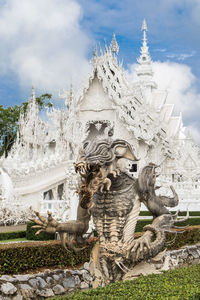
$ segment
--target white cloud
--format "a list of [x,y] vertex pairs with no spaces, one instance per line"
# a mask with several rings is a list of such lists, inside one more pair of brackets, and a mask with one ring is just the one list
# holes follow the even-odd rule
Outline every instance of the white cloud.
[[152,51],[157,52],[166,52],[166,49],[164,48],[157,48],[159,49],[155,49]]
[[200,132],[197,124],[197,127],[196,124],[191,124],[187,126],[188,129],[190,134],[195,141],[199,144],[200,144]]
[[88,69],[87,51],[89,43],[88,38],[79,25],[82,15],[81,6],[74,0],[10,0],[1,5],[0,16],[0,43],[1,47],[0,54],[0,68],[4,73],[13,72],[17,76],[22,87],[30,87],[32,83],[39,89],[44,89],[51,92],[67,86],[72,81],[78,84]]
[[[167,103],[175,103],[174,110],[174,114],[178,114],[182,111],[184,125],[188,126],[192,135],[199,144],[200,142],[200,133],[198,128],[200,128],[199,118],[200,104],[200,95],[197,91],[195,86],[196,78],[192,72],[190,67],[184,64],[177,63],[173,62],[161,62],[157,61],[152,63],[154,74],[154,79],[157,84],[159,89],[168,91]],[[131,65],[129,69],[129,78],[137,78],[134,71],[135,65]]]
[[172,59],[174,58],[180,61],[182,61],[186,59],[194,56],[196,52],[194,51],[193,51],[189,53],[185,53],[175,54],[176,53],[168,54],[165,56],[168,58],[172,58]]
[[160,89],[167,89],[168,93],[167,102],[175,104],[175,112],[179,114],[180,110],[183,114],[183,118],[189,121],[198,116],[199,112],[200,104],[200,94],[196,91],[195,86],[195,81],[196,79],[192,72],[190,67],[184,64],[177,63],[173,62],[153,62],[154,79],[157,83]]

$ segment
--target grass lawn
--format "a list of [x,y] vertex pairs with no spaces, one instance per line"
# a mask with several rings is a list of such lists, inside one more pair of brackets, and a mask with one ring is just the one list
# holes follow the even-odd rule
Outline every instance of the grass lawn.
[[5,243],[12,242],[17,241],[15,242],[20,241],[29,241],[25,238],[18,238],[14,239],[10,239],[8,240],[9,239],[5,240],[0,240],[0,243]]
[[66,300],[70,299],[77,300],[94,300],[98,299],[105,300],[126,300],[135,299],[139,300],[154,299],[164,299],[185,300],[200,299],[200,264],[197,265],[191,266],[163,272],[162,274],[156,275],[154,274],[146,276],[142,276],[132,281],[120,282],[114,283],[102,288],[92,289],[87,290],[83,292],[79,291],[61,297],[60,296],[48,299],[62,300]]

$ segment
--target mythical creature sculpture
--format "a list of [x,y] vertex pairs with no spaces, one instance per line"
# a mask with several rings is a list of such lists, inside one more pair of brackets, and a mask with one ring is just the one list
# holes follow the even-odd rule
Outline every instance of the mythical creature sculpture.
[[[132,268],[141,261],[155,257],[165,247],[165,232],[170,231],[177,219],[177,215],[172,215],[166,207],[175,207],[178,203],[178,197],[173,187],[170,187],[173,193],[173,197],[157,196],[155,192],[156,172],[157,166],[151,163],[142,169],[137,178],[133,178],[126,170],[124,162],[128,159],[134,161],[138,161],[129,143],[123,140],[113,140],[109,136],[108,138],[89,140],[85,142],[78,161],[75,165],[75,170],[80,174],[82,183],[80,185],[78,193],[80,197],[77,215],[77,220],[64,223],[59,223],[54,220],[50,213],[47,219],[41,216],[37,212],[38,219],[32,220],[38,225],[32,226],[40,229],[39,231],[56,232],[60,233],[63,246],[79,252],[82,248],[77,247],[78,244],[84,245],[84,235],[88,229],[90,217],[92,216],[98,235],[98,240],[93,249],[90,262],[90,270],[95,279],[94,286],[101,284],[105,284],[119,280]],[[145,232],[139,239],[134,239],[134,233],[140,210],[141,202],[143,202],[152,214],[153,218],[152,224],[144,227]]]

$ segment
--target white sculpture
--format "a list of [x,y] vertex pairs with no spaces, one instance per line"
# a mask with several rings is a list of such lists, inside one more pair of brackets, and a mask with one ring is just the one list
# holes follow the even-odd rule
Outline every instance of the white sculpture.
[[1,167],[0,168],[0,201],[2,201],[6,199],[9,199],[12,203],[12,201],[14,197],[13,186],[12,181],[10,177],[7,173],[6,170]]

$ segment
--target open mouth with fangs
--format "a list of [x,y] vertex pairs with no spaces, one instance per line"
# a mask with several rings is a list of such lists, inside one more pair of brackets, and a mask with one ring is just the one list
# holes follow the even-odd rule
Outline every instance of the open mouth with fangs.
[[[90,181],[91,180],[93,176],[99,172],[100,168],[100,166],[96,164],[91,164],[84,161],[81,161],[75,164],[74,165],[76,173],[79,173],[82,179],[86,181]],[[90,183],[88,182],[87,182],[88,184]]]
[[74,165],[75,167],[75,171],[80,174],[82,182],[83,183],[79,186],[78,193],[80,197],[80,204],[82,208],[89,208],[93,207],[92,198],[93,194],[97,192],[99,190],[98,189],[102,192],[105,187],[107,189],[105,190],[110,190],[111,182],[111,181],[107,176],[108,174],[105,169],[100,166],[97,164],[91,164],[84,161],[80,161]]

